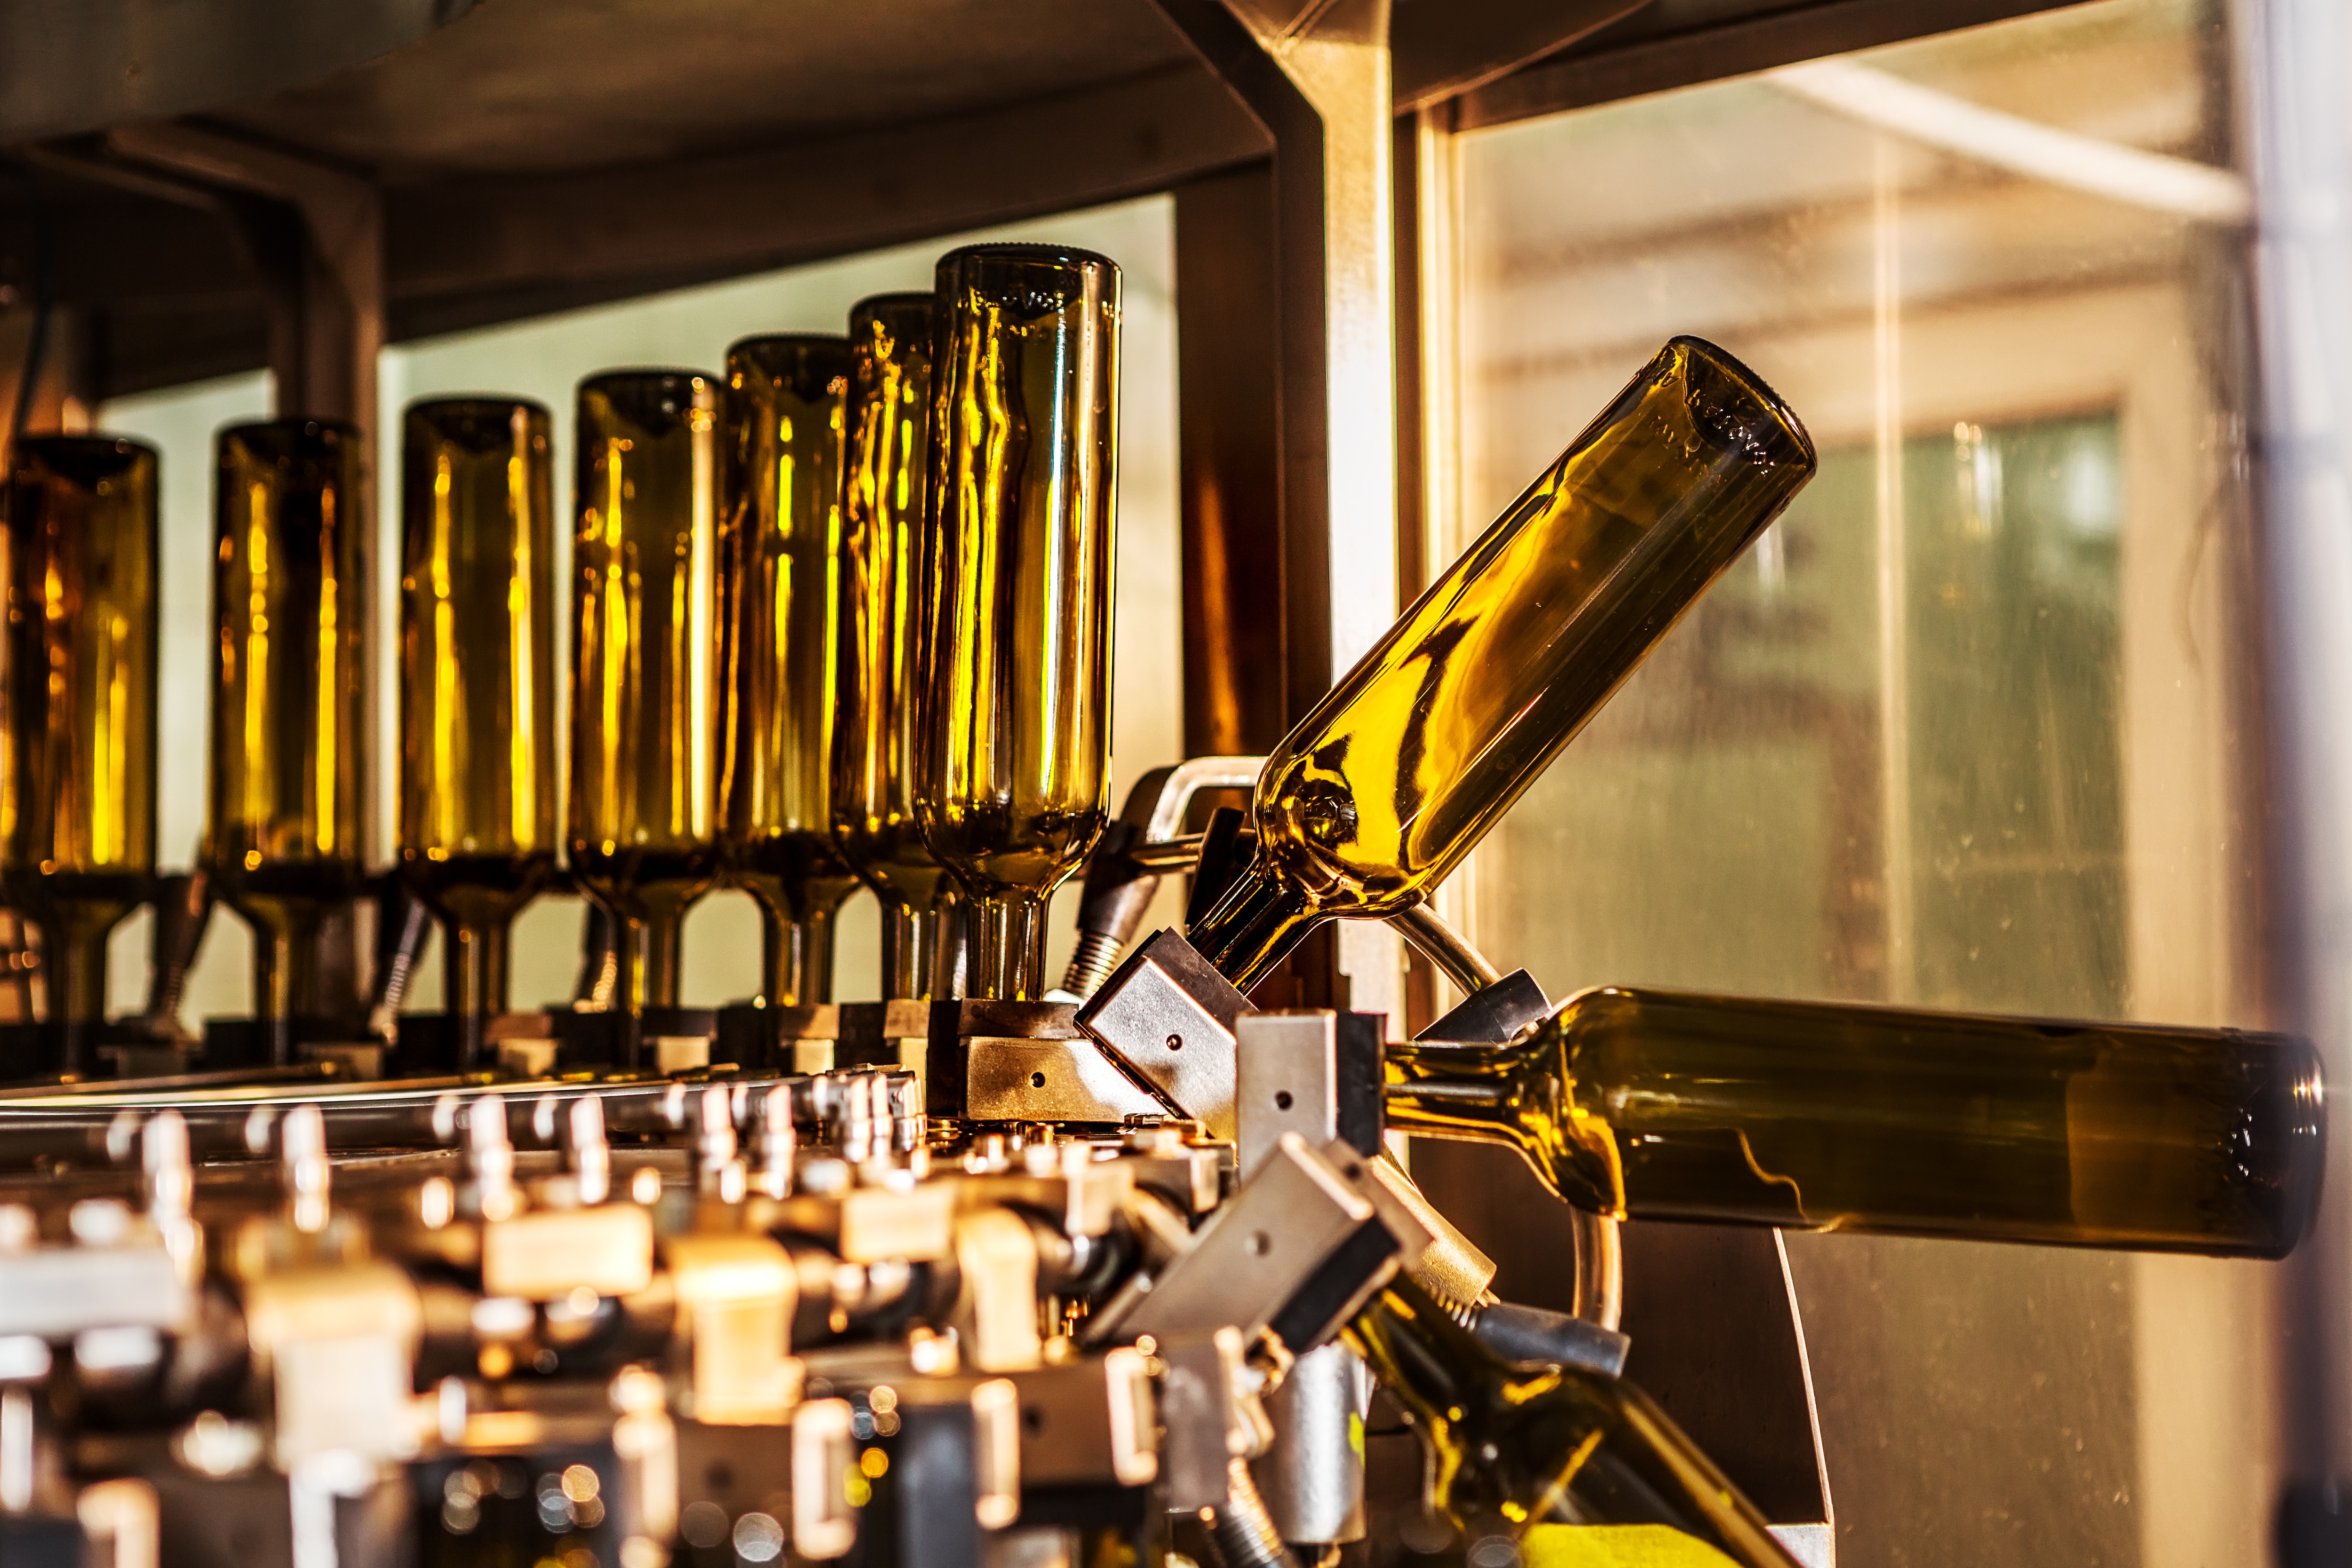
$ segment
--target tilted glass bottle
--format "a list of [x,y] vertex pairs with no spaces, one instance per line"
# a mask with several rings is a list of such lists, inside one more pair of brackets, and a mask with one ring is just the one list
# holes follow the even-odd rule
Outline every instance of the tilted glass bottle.
[[932,296],[892,293],[863,300],[850,315],[851,372],[845,408],[845,446],[831,800],[835,839],[845,859],[877,895],[883,908],[883,993],[886,998],[931,998],[942,919],[953,896],[953,882],[922,841],[915,809],[922,591],[932,569],[934,532],[927,515],[932,388]]
[[568,840],[570,864],[582,887],[610,912],[620,930],[616,1002],[626,1016],[677,1006],[682,921],[690,904],[710,886],[719,862],[710,817],[716,731],[718,433],[719,383],[698,371],[653,370],[604,372],[582,382],[577,400],[573,630]]
[[1615,988],[1582,992],[1511,1044],[1389,1048],[1387,1124],[1396,1131],[1500,1143],[1519,1149],[1553,1190],[1578,1206],[1612,1215],[2272,1258],[2284,1255],[2306,1232],[2320,1187],[2326,1118],[2318,1060],[2307,1043],[2291,1037],[2230,1030],[1960,1015],[1848,1004],[1747,999]]
[[1253,804],[1259,850],[1251,868],[1190,933],[1192,942],[1236,985],[1251,984],[1323,918],[1393,915],[1417,903],[1446,877],[1706,589],[1774,518],[1816,469],[1813,445],[1794,415],[1746,368],[1711,344],[1676,337],[1286,737],[1264,766]]
[[748,339],[730,348],[722,448],[726,468],[719,564],[723,681],[731,696],[721,738],[719,812],[730,873],[759,903],[763,925],[762,996],[775,1005],[800,1005],[833,999],[833,916],[857,880],[833,841],[830,773],[835,722],[836,617],[842,571],[844,413],[851,356],[846,340],[833,336],[778,335]]
[[1089,852],[1107,822],[1119,278],[1114,263],[1086,252],[1044,246],[986,246],[950,251],[937,266],[938,350],[929,480],[940,555],[929,584],[929,665],[917,805],[926,844],[956,877],[967,901],[973,996],[1023,1000],[1042,995],[1045,901]]
[[31,435],[16,444],[0,528],[5,528],[6,633],[0,645],[5,738],[0,740],[0,883],[10,904],[41,925],[47,945],[50,1065],[65,1072],[89,1070],[89,1031],[104,1020],[107,936],[150,893],[155,870],[158,645],[158,456],[151,446],[104,435]]
[[291,1060],[293,1019],[320,1012],[316,938],[325,919],[359,892],[363,873],[361,794],[365,776],[362,632],[369,600],[367,548],[373,523],[363,504],[363,436],[354,426],[326,421],[291,419],[229,428],[218,437],[214,609],[216,628],[205,863],[215,891],[254,928],[254,1006],[275,1062]]
[[443,923],[446,1009],[457,1026],[461,1064],[479,1064],[487,1021],[508,1007],[508,931],[513,917],[536,895],[554,868],[556,822],[553,677],[552,494],[550,414],[536,403],[496,399],[453,399],[413,403],[404,415],[403,531],[399,663],[400,745],[398,846],[403,879]]
[[1547,1523],[1606,1527],[1627,1546],[1622,1562],[1690,1562],[1706,1553],[1664,1555],[1647,1537],[1663,1529],[1678,1532],[1748,1568],[1795,1568],[1761,1516],[1660,1408],[1631,1383],[1571,1367],[1514,1368],[1445,1314],[1411,1277],[1399,1274],[1359,1312],[1345,1333],[1419,1430],[1431,1460],[1432,1500],[1474,1537],[1492,1532],[1518,1540]]

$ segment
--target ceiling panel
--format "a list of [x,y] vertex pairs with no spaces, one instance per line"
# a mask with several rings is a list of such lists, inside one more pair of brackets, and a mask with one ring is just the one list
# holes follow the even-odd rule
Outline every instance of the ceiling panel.
[[462,19],[398,53],[236,110],[223,118],[243,129],[373,170],[396,183],[454,174],[557,172],[730,152],[866,126],[896,128],[1137,75],[1189,59],[1183,43],[1144,0],[485,0]]

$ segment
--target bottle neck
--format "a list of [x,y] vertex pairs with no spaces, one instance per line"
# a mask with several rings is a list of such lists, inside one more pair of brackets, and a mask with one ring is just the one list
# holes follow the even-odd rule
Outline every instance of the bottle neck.
[[640,916],[614,915],[619,935],[615,1008],[634,1018],[641,1018],[649,1009],[673,1009],[679,1005],[682,957],[683,911],[665,902]]
[[963,904],[970,946],[967,994],[973,998],[1006,1000],[1036,1000],[1045,994],[1045,902],[1026,895],[989,895],[968,899]]
[[1432,1500],[1470,1532],[1519,1535],[1546,1521],[1665,1526],[1692,1537],[1692,1562],[1709,1548],[1740,1568],[1789,1568],[1790,1562],[1761,1516],[1664,1414],[1629,1384],[1580,1369],[1513,1367],[1449,1316],[1410,1276],[1400,1273],[1378,1291],[1346,1331],[1383,1385],[1412,1416],[1433,1462]]
[[1458,1419],[1475,1399],[1480,1375],[1507,1375],[1507,1370],[1409,1273],[1400,1271],[1368,1301],[1349,1325],[1349,1334],[1383,1385],[1421,1420],[1445,1420],[1451,1411]]
[[484,1067],[490,1053],[486,1027],[489,1019],[507,1010],[509,993],[509,925],[501,919],[475,924],[445,921],[445,1009],[455,1019],[458,1034],[458,1061],[463,1071],[473,1071]]
[[919,906],[901,899],[885,899],[881,950],[883,995],[886,998],[929,999],[934,996],[934,977],[942,915],[938,906]]
[[1613,1134],[1607,1125],[1580,1109],[1563,1041],[1573,1022],[1573,1002],[1531,1034],[1507,1045],[1420,1043],[1391,1044],[1385,1051],[1385,1118],[1390,1131],[1497,1144],[1517,1149],[1553,1193],[1582,1208],[1620,1218],[1624,1211],[1622,1172]]
[[1506,1363],[1455,1321],[1409,1275],[1400,1272],[1361,1310],[1349,1326],[1348,1336],[1370,1364],[1383,1387],[1405,1408],[1422,1432],[1434,1468],[1433,1500],[1464,1523],[1504,1522],[1517,1530],[1537,1521],[1571,1477],[1582,1455],[1584,1432],[1545,1435],[1568,1441],[1528,1443],[1510,1418],[1582,1375],[1550,1369],[1523,1374]]
[[1295,886],[1268,869],[1262,854],[1186,936],[1192,946],[1235,987],[1246,989],[1274,967],[1323,918]]
[[762,925],[762,998],[772,1006],[803,1006],[831,1002],[834,973],[833,946],[834,905],[811,901],[801,918],[791,918],[764,903],[760,905]]
[[1391,1043],[1385,1048],[1387,1128],[1425,1135],[1518,1145],[1522,1062],[1515,1049],[1503,1045]]

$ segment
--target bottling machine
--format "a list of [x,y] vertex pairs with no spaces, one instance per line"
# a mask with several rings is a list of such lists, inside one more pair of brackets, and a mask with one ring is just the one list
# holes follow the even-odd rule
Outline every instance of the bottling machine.
[[[0,513],[0,1564],[7,1568],[1832,1568],[1840,1544],[1781,1230],[2200,1256],[2273,1270],[2297,1334],[2342,1316],[2322,1068],[2340,947],[2329,519],[2336,337],[2304,287],[2344,246],[2268,216],[2335,211],[2342,183],[2286,84],[2341,63],[2323,0],[2243,5],[2281,187],[1964,105],[1961,131],[1910,82],[1816,71],[1791,89],[1893,136],[2043,175],[2091,147],[2075,187],[2264,240],[2289,278],[2260,302],[2278,377],[2273,580],[2281,679],[2282,841],[2311,853],[2273,889],[2297,1034],[1599,986],[1557,998],[1440,916],[1438,889],[1835,453],[1751,368],[1699,335],[1669,340],[1454,559],[1399,560],[1404,476],[1455,458],[1412,295],[1453,287],[1442,230],[1458,129],[1767,68],[2047,7],[2026,3],[1164,0],[939,7],[940,25],[736,5],[720,22],[620,0],[578,28],[521,0],[379,5],[292,24],[259,0],[128,5],[139,26],[0,7],[1,308],[35,307]],[[1111,799],[1113,614],[1171,585],[1116,580],[1122,311],[1119,258],[1055,243],[958,245],[922,289],[866,297],[824,333],[746,319],[722,359],[602,369],[554,408],[497,388],[383,411],[399,461],[370,475],[383,344],[1223,177],[1246,163],[1255,182],[1194,196],[1183,400],[1221,516],[1185,542],[1186,681],[1213,632],[1219,717]],[[216,435],[205,581],[166,580],[157,451],[124,435],[28,426],[57,303],[114,292],[131,304],[70,351],[144,388],[268,360],[278,414]],[[163,601],[206,598],[204,838],[185,874],[158,839]],[[1429,1140],[1500,1149],[1533,1184],[1511,1228],[1558,1259],[1552,1298],[1512,1301]],[[720,1008],[686,1005],[685,914],[719,887],[758,906],[757,991]],[[588,900],[571,998],[518,1006],[509,928],[555,891]],[[209,920],[251,932],[253,1015],[183,1023],[184,988]],[[2297,1339],[2294,1467],[2337,1458],[2336,1339]],[[2284,1568],[2332,1559],[2347,1494],[2293,1472],[2279,1498]],[[153,917],[144,1005],[109,1017],[108,935],[142,905]],[[1879,358],[1893,358],[1895,154],[1878,147]],[[843,977],[838,915],[862,891],[882,912],[877,972]],[[585,71],[580,41],[620,17],[644,53]],[[1398,942],[1459,1001],[1394,996]],[[1052,894],[1078,887],[1069,961],[1047,967]],[[370,862],[373,770],[391,772],[390,863]],[[437,928],[443,1008],[418,1011],[409,987]],[[209,272],[234,266],[256,298],[229,329]],[[71,206],[96,190],[125,209],[120,235]],[[1155,894],[1182,878],[1181,920],[1154,929]],[[373,737],[375,692],[394,693],[391,755]],[[181,273],[165,330],[139,311]],[[379,484],[399,539],[374,559]],[[1538,894],[1591,895],[1569,863]]]
[[[525,402],[425,402],[404,415],[399,886],[450,932],[447,1018],[327,1007],[316,968],[320,926],[366,885],[351,819],[356,677],[349,432],[317,421],[236,428],[221,436],[210,883],[256,930],[257,1020],[110,1047],[80,968],[152,871],[152,800],[124,770],[152,749],[152,455],[101,438],[27,443],[11,476],[5,884],[61,954],[59,1006],[18,1033],[24,1082],[0,1092],[0,1535],[10,1563],[248,1564],[851,1563],[918,1566],[1214,1562],[1239,1568],[1335,1561],[1375,1531],[1434,1532],[1474,1565],[1819,1561],[1819,1527],[1769,1520],[1623,1369],[1615,1223],[1626,1217],[2281,1258],[2309,1228],[2326,1134],[2316,1057],[2291,1037],[1600,988],[1553,1005],[1528,974],[1498,975],[1426,897],[1814,471],[1801,420],[1738,361],[1696,338],[1675,339],[1265,758],[1205,758],[1149,773],[1115,820],[1106,795],[1119,273],[1109,258],[1052,246],[976,246],[941,258],[935,293],[860,304],[846,339],[747,339],[727,375],[615,370],[579,388],[567,868],[603,913],[569,1013],[509,1012],[503,927],[554,869],[548,413]],[[1520,1152],[1563,1206],[1549,1217],[1582,1281],[1572,1313],[1496,1300],[1492,1262],[1415,1186],[1398,1134],[1494,1141]],[[1326,920],[1391,921],[1468,998],[1407,1041],[1379,1013],[1255,1007],[1245,992]],[[751,887],[765,918],[763,995],[726,1020],[677,1008],[680,915],[718,878]],[[882,1003],[835,1007],[827,922],[855,874],[890,909]],[[1057,988],[1044,971],[1045,895],[1085,867],[1082,943]],[[1184,929],[1139,930],[1152,883],[1181,870],[1193,882]],[[1418,1486],[1368,1486],[1372,1444],[1413,1444]],[[1202,791],[1241,789],[1250,803],[1181,831]],[[396,977],[422,924],[383,904]]]

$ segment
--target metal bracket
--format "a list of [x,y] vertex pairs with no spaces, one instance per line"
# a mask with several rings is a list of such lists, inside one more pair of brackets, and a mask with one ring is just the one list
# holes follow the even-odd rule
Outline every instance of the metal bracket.
[[1414,1037],[1417,1041],[1450,1043],[1505,1043],[1515,1038],[1521,1030],[1549,1016],[1553,1008],[1539,986],[1525,969],[1518,969],[1476,991]]
[[1162,929],[1129,958],[1077,1015],[1076,1021],[1111,1055],[1186,1115],[1201,1122],[1215,1138],[1234,1138],[1237,1019],[1252,1010],[1247,1000],[1175,932]]
[[[1394,112],[1388,0],[1154,0],[1158,6],[1274,139],[1285,591],[1303,621],[1326,624],[1324,645],[1291,639],[1287,680],[1294,693],[1321,692],[1378,642],[1398,610],[1394,308],[1391,162]],[[1354,1008],[1402,1017],[1402,966],[1394,937],[1379,924],[1349,921],[1337,928],[1338,969],[1349,977]]]
[[1170,1114],[1170,1107],[1130,1080],[1092,1040],[979,1037],[965,1041],[966,1080],[962,1113],[972,1120],[1117,1124],[1133,1117],[1159,1118]]
[[1321,1343],[1394,1268],[1411,1268],[1429,1243],[1429,1233],[1391,1206],[1369,1196],[1372,1178],[1363,1156],[1337,1140],[1318,1151],[1296,1133],[1286,1133],[1250,1180],[1223,1206],[1145,1291],[1122,1302],[1116,1317],[1107,1309],[1095,1334],[1126,1338],[1148,1333],[1161,1340],[1209,1334],[1224,1326],[1238,1329],[1247,1342],[1267,1330],[1295,1354]]

